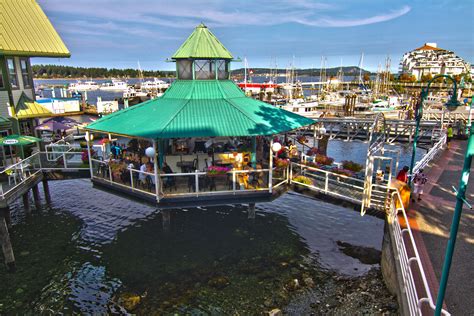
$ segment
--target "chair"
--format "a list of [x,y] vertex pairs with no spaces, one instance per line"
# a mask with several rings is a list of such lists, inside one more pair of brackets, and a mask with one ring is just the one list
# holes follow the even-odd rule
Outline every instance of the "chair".
[[7,174],[8,178],[8,182],[10,187],[11,185],[11,180],[13,179],[15,185],[17,184],[16,175],[16,174],[15,170],[11,169],[8,169],[4,172]]

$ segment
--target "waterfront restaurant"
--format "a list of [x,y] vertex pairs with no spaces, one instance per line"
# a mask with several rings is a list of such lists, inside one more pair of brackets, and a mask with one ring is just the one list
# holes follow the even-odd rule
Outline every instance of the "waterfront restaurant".
[[199,202],[205,203],[252,203],[271,199],[277,188],[286,182],[287,162],[274,159],[275,152],[279,150],[285,133],[315,123],[312,120],[248,97],[230,79],[230,66],[233,56],[204,24],[200,24],[171,58],[176,64],[176,79],[162,97],[133,106],[108,115],[87,126],[88,150],[92,181],[96,185],[126,193],[165,206],[176,206]]

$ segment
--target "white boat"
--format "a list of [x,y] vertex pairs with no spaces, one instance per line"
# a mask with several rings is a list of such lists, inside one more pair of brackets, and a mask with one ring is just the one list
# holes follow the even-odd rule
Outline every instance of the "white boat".
[[123,98],[143,97],[149,96],[147,95],[149,94],[140,90],[137,90],[133,87],[128,87],[123,93]]
[[150,90],[157,90],[166,89],[168,88],[170,84],[162,80],[155,78],[154,77],[153,81],[146,81],[141,84],[141,89],[149,91]]
[[377,99],[374,100],[371,105],[371,110],[374,111],[391,111],[396,110],[401,107],[401,105],[397,97],[389,97],[387,100]]
[[286,104],[282,105],[277,105],[277,107],[306,117],[313,118],[317,118],[324,112],[318,109],[319,103],[315,101],[306,101],[303,99],[292,99],[294,100],[289,100]]
[[99,89],[99,85],[95,82],[91,80],[89,81],[84,81],[86,82],[78,81],[75,83],[71,83],[68,88],[68,90],[81,91],[91,90],[95,90]]
[[116,79],[112,79],[111,82],[107,82],[102,84],[100,87],[101,90],[122,91],[124,91],[128,89],[128,83],[125,81],[120,80]]

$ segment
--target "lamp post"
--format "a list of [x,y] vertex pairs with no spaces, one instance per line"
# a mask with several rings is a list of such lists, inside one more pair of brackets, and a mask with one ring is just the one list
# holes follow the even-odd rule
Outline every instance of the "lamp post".
[[470,127],[469,137],[467,147],[464,158],[464,163],[459,186],[456,197],[456,204],[451,225],[450,234],[447,246],[440,283],[440,285],[436,305],[435,315],[440,316],[444,298],[452,260],[461,215],[464,202],[469,206],[470,206],[465,199],[465,194],[469,178],[472,159],[474,155],[474,142],[473,123]]
[[428,95],[429,90],[431,85],[436,79],[440,78],[444,78],[448,79],[452,81],[454,87],[452,95],[449,101],[444,105],[451,109],[452,107],[456,107],[460,105],[459,101],[457,99],[457,85],[456,80],[449,76],[445,75],[437,75],[431,79],[428,83],[427,87],[422,90],[420,98],[420,102],[417,106],[416,115],[416,122],[415,133],[413,143],[412,156],[411,158],[409,183],[410,187],[414,176],[413,171],[415,163],[416,149],[418,140],[420,123],[423,115],[423,105],[424,101]]

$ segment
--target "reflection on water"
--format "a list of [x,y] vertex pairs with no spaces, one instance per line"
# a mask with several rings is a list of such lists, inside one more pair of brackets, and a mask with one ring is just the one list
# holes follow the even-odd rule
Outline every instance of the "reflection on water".
[[[124,307],[138,313],[147,314],[151,312],[212,313],[256,313],[276,307],[282,307],[290,300],[297,280],[300,287],[324,284],[334,273],[352,276],[361,275],[376,265],[363,264],[357,259],[344,255],[337,241],[380,250],[384,222],[374,217],[362,217],[350,209],[328,204],[294,193],[286,194],[273,202],[257,204],[257,219],[247,220],[246,207],[233,205],[172,211],[170,231],[164,233],[159,212],[153,208],[91,187],[89,180],[51,181],[53,206],[30,219],[15,215],[23,213],[19,204],[13,206],[15,221],[13,237],[18,258],[19,273],[8,278],[9,284],[0,285],[0,310],[20,313],[45,311],[70,313],[71,311],[93,313],[125,312]],[[32,250],[28,248],[41,249],[34,253],[35,259],[43,263],[42,268],[32,271],[31,264],[18,253]],[[6,306],[6,299],[18,300],[17,306]],[[4,278],[6,272],[2,271],[0,277]],[[24,240],[32,240],[25,245]]]

